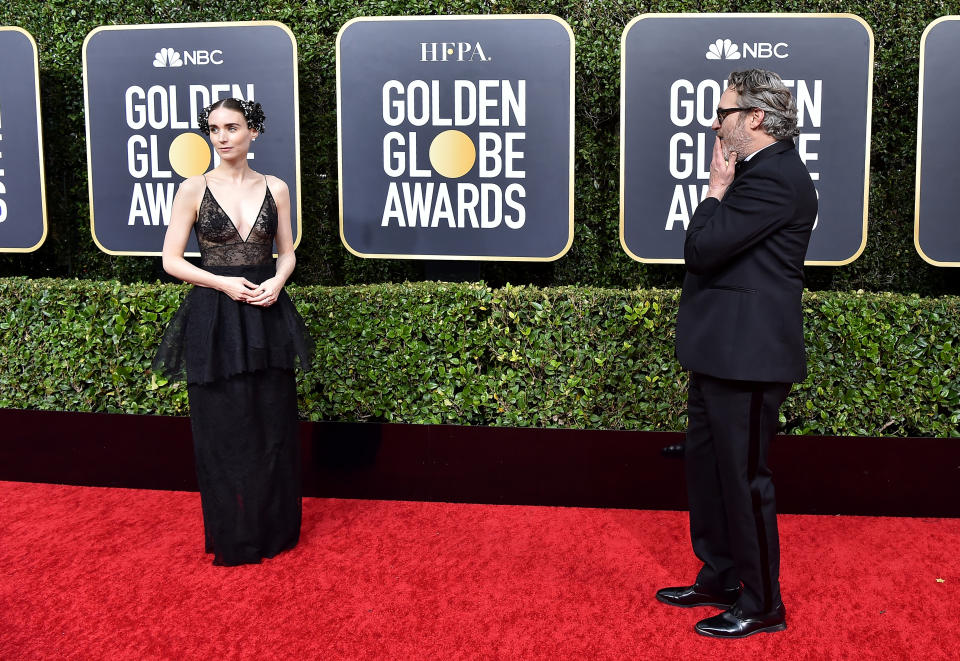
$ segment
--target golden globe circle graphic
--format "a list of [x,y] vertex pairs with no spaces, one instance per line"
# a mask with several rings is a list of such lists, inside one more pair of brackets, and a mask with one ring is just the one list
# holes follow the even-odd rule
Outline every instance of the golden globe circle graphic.
[[172,168],[179,175],[185,178],[205,173],[208,168],[211,160],[211,150],[206,140],[196,133],[183,133],[175,138],[172,142],[169,149],[169,160]]
[[470,138],[462,132],[457,130],[447,130],[436,136],[431,143],[429,151],[429,159],[434,170],[444,177],[451,178],[458,178],[470,171],[476,161],[476,149]]

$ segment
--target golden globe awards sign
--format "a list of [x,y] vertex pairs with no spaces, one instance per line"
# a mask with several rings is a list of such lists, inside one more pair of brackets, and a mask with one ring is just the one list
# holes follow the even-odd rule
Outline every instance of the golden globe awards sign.
[[960,169],[957,165],[956,123],[960,104],[960,77],[957,66],[960,56],[960,16],[947,16],[932,22],[924,31],[921,42],[915,216],[915,247],[923,259],[936,266],[960,266],[960,234],[958,230],[957,215],[960,208]]
[[45,239],[47,231],[40,114],[38,72],[36,44],[29,33],[17,27],[0,27],[0,138],[0,252],[30,252],[38,249]]
[[340,214],[341,239],[349,251],[361,257],[546,261],[557,259],[567,252],[573,240],[573,38],[568,24],[553,16],[357,18],[343,26],[337,39]]
[[[222,98],[233,97],[261,102],[267,117],[265,135],[255,143],[248,156],[252,169],[282,178],[290,187],[294,244],[300,237],[299,190],[299,143],[295,38],[281,23],[267,22],[116,26],[95,28],[86,38],[83,50],[91,221],[93,240],[107,254],[160,255],[176,189],[182,179],[203,173],[219,164],[219,158],[198,128],[197,115],[202,108]],[[186,254],[198,255],[196,239],[191,235]]]
[[854,15],[780,14],[759,15],[741,14],[648,14],[635,19],[625,28],[622,39],[621,134],[621,243],[628,255],[641,262],[682,263],[685,228],[706,193],[715,134],[711,128],[730,71],[759,68],[777,71],[791,90],[798,105],[800,135],[796,140],[797,151],[805,162],[818,191],[819,213],[807,253],[806,264],[837,265],[851,262],[861,254],[866,242],[873,37],[870,27]]

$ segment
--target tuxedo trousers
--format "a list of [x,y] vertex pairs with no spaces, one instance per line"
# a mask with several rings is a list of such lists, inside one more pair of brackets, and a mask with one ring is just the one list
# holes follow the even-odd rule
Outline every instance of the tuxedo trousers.
[[703,564],[697,579],[698,584],[711,589],[731,588],[742,584],[743,590],[738,605],[746,616],[769,613],[779,605],[779,550],[774,487],[768,461],[769,444],[778,429],[779,410],[792,386],[788,383],[737,381],[691,373],[688,396],[688,425],[685,447],[685,460],[690,516],[690,528],[693,550]]

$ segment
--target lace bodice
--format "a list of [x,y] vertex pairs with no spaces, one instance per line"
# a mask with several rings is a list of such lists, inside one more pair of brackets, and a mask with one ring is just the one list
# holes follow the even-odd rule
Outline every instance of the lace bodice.
[[246,239],[241,236],[237,228],[208,188],[205,189],[194,228],[200,249],[202,266],[230,266],[253,265],[269,263],[272,259],[274,238],[276,234],[278,222],[277,206],[267,185],[265,196],[257,217]]

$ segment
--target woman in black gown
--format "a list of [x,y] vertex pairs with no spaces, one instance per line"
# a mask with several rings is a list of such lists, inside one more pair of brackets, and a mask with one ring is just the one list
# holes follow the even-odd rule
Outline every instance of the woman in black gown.
[[[301,523],[300,467],[295,366],[308,369],[312,347],[305,327],[283,287],[295,267],[288,187],[282,180],[252,171],[246,158],[251,142],[262,133],[264,116],[259,104],[227,98],[205,109],[198,120],[220,157],[220,164],[208,173],[186,179],[176,193],[163,248],[163,267],[169,274],[194,285],[168,327],[154,362],[154,369],[187,380],[198,481],[201,492],[206,552],[213,553],[216,566],[256,563],[297,545]],[[192,228],[196,235],[202,256],[199,268],[182,257]],[[274,241],[278,258],[273,261]]]

